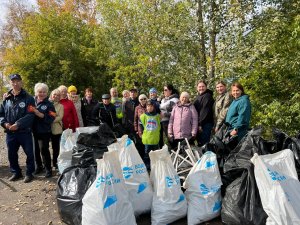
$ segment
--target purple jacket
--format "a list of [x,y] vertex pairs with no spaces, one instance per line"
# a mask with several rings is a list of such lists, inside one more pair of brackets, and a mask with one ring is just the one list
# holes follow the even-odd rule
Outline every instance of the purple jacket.
[[198,127],[198,115],[196,110],[193,104],[190,103],[182,105],[179,101],[174,108],[173,108],[169,122],[168,129],[168,134],[174,136],[174,139],[180,139],[189,138],[193,136],[196,136]]

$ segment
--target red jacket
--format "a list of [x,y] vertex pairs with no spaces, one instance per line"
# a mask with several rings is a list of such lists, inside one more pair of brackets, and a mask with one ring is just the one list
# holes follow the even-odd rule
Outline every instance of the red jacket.
[[62,120],[63,124],[63,128],[66,129],[70,128],[71,129],[75,132],[76,128],[79,127],[79,122],[77,114],[76,109],[73,102],[67,99],[61,99],[60,102],[63,105],[64,109],[64,115]]

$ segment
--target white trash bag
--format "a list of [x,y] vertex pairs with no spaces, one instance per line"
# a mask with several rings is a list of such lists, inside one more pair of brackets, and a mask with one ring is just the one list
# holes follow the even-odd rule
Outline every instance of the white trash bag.
[[97,160],[97,177],[86,193],[82,201],[83,202],[82,211],[82,225],[136,225],[136,223],[133,209],[128,196],[120,168],[120,164],[118,160],[118,156],[117,152],[105,152],[102,159]]
[[76,144],[76,137],[75,133],[72,132],[72,129],[67,129],[65,130],[64,130],[61,136],[60,145],[60,152],[57,161],[57,163],[60,174],[62,174],[65,169],[71,166],[72,156],[72,150],[73,148]]
[[208,221],[214,218],[219,216],[221,211],[221,190],[220,190],[222,183],[217,161],[216,156],[213,152],[208,151],[201,157],[193,167],[189,173],[183,185],[186,190],[185,193],[187,199],[188,207],[188,215],[187,217],[189,225],[193,225]]
[[148,173],[144,163],[139,154],[132,140],[125,135],[115,143],[114,143],[107,147],[109,151],[117,151],[118,153],[124,180],[125,180],[126,188],[129,194],[129,198],[132,203],[133,208],[136,216],[151,210],[153,195],[153,191]]
[[149,155],[151,162],[151,170],[150,179],[153,184],[154,188],[154,193],[151,214],[151,225],[166,225],[186,216],[187,210],[187,204],[186,199],[181,189],[180,179],[173,166],[170,155],[168,151],[168,147],[165,145],[161,150],[151,151]]
[[300,185],[295,167],[293,152],[288,149],[276,153],[267,155],[260,155],[254,154],[251,160],[254,165],[254,172],[256,181],[264,210],[268,216],[266,224],[269,225],[293,225],[300,224]]

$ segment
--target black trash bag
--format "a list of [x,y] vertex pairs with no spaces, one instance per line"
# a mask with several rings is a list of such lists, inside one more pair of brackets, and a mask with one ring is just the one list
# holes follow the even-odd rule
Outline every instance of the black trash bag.
[[228,225],[265,225],[267,217],[267,215],[263,209],[261,201],[255,179],[254,174],[254,166],[253,164],[246,170],[244,170],[241,176],[233,181],[226,189],[226,193],[223,199],[222,204],[221,214],[222,222]]
[[275,152],[276,147],[276,143],[275,141],[273,142],[267,141],[261,137],[263,131],[262,127],[257,127],[248,132],[248,134],[244,137],[242,139],[239,143],[234,150],[231,151],[225,161],[224,166],[224,171],[225,173],[235,169],[248,168],[251,163],[250,160],[256,152],[258,155],[262,155],[269,154]]
[[298,139],[294,137],[291,138],[291,142],[288,146],[288,149],[291,149],[294,155],[295,163],[296,170],[298,175],[298,179],[300,182],[300,139]]
[[120,138],[124,135],[126,134],[126,130],[125,129],[122,125],[118,123],[119,124],[117,124],[113,127],[113,131],[115,135],[116,138]]
[[82,200],[86,192],[90,186],[96,178],[96,170],[97,172],[96,166],[83,167],[79,166],[71,166],[73,167],[66,168],[58,180],[56,193],[58,210],[62,221],[67,224],[72,225],[81,225],[82,217]]
[[92,133],[80,133],[77,140],[77,144],[81,144],[87,146],[103,148],[108,146],[116,141],[116,138],[111,128],[105,123],[101,124],[100,124],[99,128],[96,132]]
[[222,178],[223,186],[222,185],[223,191],[226,186],[226,192],[223,200],[221,213],[223,222],[227,224],[259,225],[265,223],[267,216],[263,209],[260,198],[254,175],[254,167],[250,160],[253,156],[255,152],[260,155],[268,154],[274,151],[277,143],[264,140],[261,136],[262,132],[262,128],[260,127],[251,130],[239,143],[235,149],[231,151],[224,163],[224,174]]
[[300,180],[300,139],[294,137],[290,137],[285,133],[276,128],[274,129],[273,130],[273,134],[276,140],[277,144],[277,148],[280,150],[289,149],[293,151],[295,161],[295,165],[298,176],[298,180]]
[[228,155],[235,147],[238,143],[237,136],[230,136],[229,128],[227,124],[223,124],[216,134],[212,136],[212,137],[208,143],[202,147],[202,152],[204,153],[207,151],[211,151],[215,153],[217,157],[220,166],[222,167],[222,165],[220,165]]
[[73,147],[72,160],[71,165],[79,165],[77,164],[89,166],[90,165],[97,165],[96,160],[96,159],[100,159],[103,158],[103,154],[108,151],[108,148],[104,146],[100,147],[91,147],[79,144],[77,144],[77,145]]

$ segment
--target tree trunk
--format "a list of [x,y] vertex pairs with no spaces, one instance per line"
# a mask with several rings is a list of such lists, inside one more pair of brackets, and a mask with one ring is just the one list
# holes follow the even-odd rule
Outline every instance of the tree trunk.
[[210,65],[209,80],[212,81],[215,76],[215,71],[216,53],[216,25],[217,27],[216,12],[217,8],[216,4],[214,0],[211,0],[211,24],[209,33],[210,47]]
[[200,49],[200,76],[198,77],[205,79],[207,78],[207,67],[206,63],[207,63],[206,57],[205,42],[205,33],[204,28],[203,13],[203,9],[202,0],[198,0],[198,10],[197,10],[199,35]]

